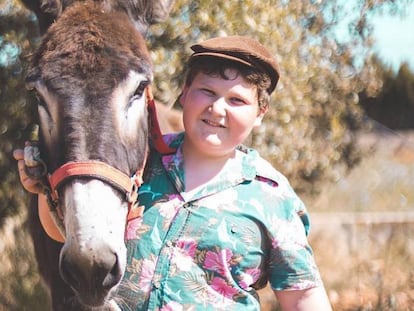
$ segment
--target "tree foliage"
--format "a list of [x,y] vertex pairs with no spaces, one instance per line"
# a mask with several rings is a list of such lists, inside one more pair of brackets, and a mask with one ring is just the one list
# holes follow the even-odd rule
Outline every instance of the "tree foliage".
[[[27,237],[25,219],[25,205],[27,197],[19,183],[16,168],[16,163],[12,157],[13,148],[23,145],[24,140],[28,138],[32,121],[33,110],[26,97],[24,81],[24,73],[27,62],[25,58],[35,46],[37,38],[37,25],[32,14],[22,8],[17,1],[0,1],[0,173],[1,177],[0,190],[0,229],[1,235],[0,252],[2,256],[2,265],[0,271],[0,310],[23,310],[29,308],[35,310],[44,310],[48,302],[47,294],[41,287],[41,283],[33,257],[30,241]],[[36,305],[25,305],[26,301],[37,301]]]
[[402,10],[407,1],[304,1],[300,0],[284,1],[269,0],[223,1],[191,1],[179,0],[170,19],[164,24],[153,27],[149,40],[156,67],[157,96],[163,101],[172,104],[178,95],[182,76],[182,66],[191,51],[189,46],[211,36],[241,34],[255,37],[271,50],[280,64],[282,75],[270,110],[261,129],[252,136],[252,145],[256,148],[291,180],[296,190],[310,194],[317,192],[324,181],[337,178],[346,170],[353,167],[359,161],[360,155],[355,147],[354,131],[364,126],[358,94],[362,91],[372,95],[380,89],[382,82],[370,53],[372,43],[371,30],[368,19],[370,13],[380,10],[395,13]]
[[25,94],[24,75],[24,68],[27,63],[25,58],[33,48],[37,39],[36,22],[31,14],[20,6],[18,2],[12,1],[2,1],[0,4],[0,138],[0,174],[2,177],[0,191],[0,226],[6,217],[17,212],[17,207],[23,203],[24,193],[18,184],[18,180],[16,172],[16,164],[12,157],[12,152],[15,147],[23,144],[24,139],[27,139],[32,120],[33,110],[29,104]]
[[[177,0],[170,18],[165,23],[152,26],[148,39],[155,67],[156,94],[159,100],[169,105],[173,104],[178,96],[182,78],[183,65],[190,52],[190,45],[213,36],[238,34],[251,36],[259,40],[271,50],[280,64],[282,75],[269,112],[261,129],[252,135],[251,144],[256,148],[290,179],[297,190],[307,193],[317,192],[322,181],[340,176],[344,169],[350,168],[358,161],[359,155],[354,144],[354,131],[362,126],[362,111],[358,103],[361,92],[372,97],[382,86],[381,76],[369,52],[372,41],[368,19],[369,13],[379,9],[393,13],[400,11],[409,0],[321,1],[286,0],[205,1]],[[0,220],[11,213],[19,202],[11,189],[18,189],[14,162],[11,157],[12,149],[27,139],[33,110],[24,94],[24,69],[26,58],[38,40],[34,16],[23,9],[17,0],[3,0],[0,5],[1,22],[0,45],[1,88],[0,167],[3,183],[0,190]],[[338,36],[338,26],[347,30]]]
[[383,81],[383,86],[379,93],[374,97],[370,96],[363,91],[360,95],[361,99],[361,105],[369,116],[386,127],[393,129],[414,129],[414,72],[411,71],[407,62],[401,65],[397,73],[391,69],[386,67],[378,60],[377,65]]

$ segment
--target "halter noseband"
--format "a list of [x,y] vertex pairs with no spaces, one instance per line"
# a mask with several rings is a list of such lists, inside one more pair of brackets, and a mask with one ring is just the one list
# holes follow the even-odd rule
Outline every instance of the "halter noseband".
[[[146,151],[146,156],[142,167],[138,169],[132,177],[102,161],[94,160],[68,162],[62,165],[51,174],[47,174],[47,170],[44,163],[40,158],[36,160],[42,163],[44,172],[47,176],[46,180],[43,184],[45,194],[48,202],[49,208],[53,221],[47,224],[42,223],[43,226],[56,226],[61,236],[56,233],[52,236],[51,232],[56,232],[55,228],[44,228],[50,237],[60,242],[64,242],[65,232],[63,221],[63,215],[59,207],[58,187],[70,178],[79,177],[87,177],[102,180],[125,194],[126,201],[128,202],[128,212],[127,221],[134,218],[139,217],[143,212],[137,208],[138,193],[137,190],[143,182],[143,173],[148,154]],[[164,142],[157,118],[155,103],[150,87],[146,88],[146,103],[148,112],[148,116],[150,136],[156,150],[162,154],[169,154],[175,152],[175,149],[171,148]],[[39,179],[39,176],[34,176],[28,172],[30,177]],[[27,146],[25,149],[31,147]]]

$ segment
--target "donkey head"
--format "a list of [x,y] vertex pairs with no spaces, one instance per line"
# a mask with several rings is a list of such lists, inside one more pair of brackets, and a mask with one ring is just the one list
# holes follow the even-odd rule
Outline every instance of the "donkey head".
[[[139,168],[144,166],[147,150],[148,132],[145,90],[152,79],[151,61],[142,36],[136,30],[135,25],[124,11],[119,12],[94,2],[79,2],[66,9],[59,18],[47,31],[37,51],[34,53],[27,78],[28,87],[34,89],[39,96],[38,111],[39,116],[41,152],[50,172],[68,162],[96,160],[107,164],[130,176]],[[90,177],[74,177],[61,184],[58,189],[59,201],[66,233],[66,239],[60,255],[60,269],[63,278],[74,290],[84,304],[91,306],[103,305],[122,278],[126,262],[126,250],[124,242],[124,234],[128,204],[123,193],[104,180]]]

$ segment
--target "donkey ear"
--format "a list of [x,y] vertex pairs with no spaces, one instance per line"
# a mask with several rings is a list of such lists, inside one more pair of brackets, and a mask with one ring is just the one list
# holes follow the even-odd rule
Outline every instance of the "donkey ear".
[[63,9],[64,1],[60,0],[41,0],[40,3],[40,7],[43,12],[51,14],[55,17],[58,17],[61,13]]
[[127,13],[130,19],[133,23],[138,32],[145,35],[150,25],[158,23],[165,21],[168,17],[173,5],[176,0],[111,0],[105,5],[113,11],[123,11]]
[[77,0],[22,0],[22,3],[30,10],[34,12],[37,18],[39,25],[40,35],[44,34],[52,23],[58,18],[65,8]]
[[151,24],[159,23],[165,21],[168,17],[170,13],[175,0],[154,0],[152,1],[148,1],[149,5],[151,5],[152,9],[147,12],[151,13],[147,17],[148,22]]
[[75,2],[77,0],[38,0],[39,3],[40,1],[40,8],[42,12],[52,15],[56,19],[61,15],[64,10]]

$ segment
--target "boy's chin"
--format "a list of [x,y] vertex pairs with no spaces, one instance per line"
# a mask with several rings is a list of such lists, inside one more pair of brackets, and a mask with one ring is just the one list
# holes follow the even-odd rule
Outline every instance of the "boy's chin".
[[218,147],[222,145],[223,143],[223,142],[218,135],[214,134],[211,134],[207,136],[204,141],[205,143],[210,145],[212,146],[216,146]]

